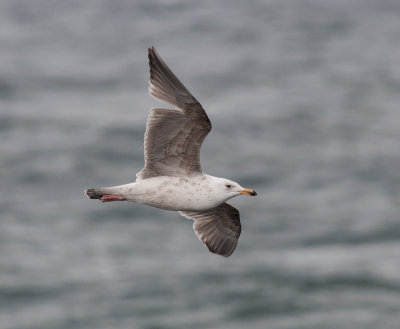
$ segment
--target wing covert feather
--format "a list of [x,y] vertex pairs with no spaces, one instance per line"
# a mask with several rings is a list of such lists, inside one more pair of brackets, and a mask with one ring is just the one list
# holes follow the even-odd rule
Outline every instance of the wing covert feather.
[[175,109],[166,109],[156,108],[151,110],[147,123],[144,144],[145,166],[137,175],[137,179],[144,179],[163,175],[172,176],[188,176],[201,173],[200,156],[200,149],[203,141],[211,129],[211,124],[206,113],[199,102],[195,99],[164,62],[153,47],[149,49],[150,83],[150,94],[161,101],[174,105]]
[[210,252],[219,254],[225,257],[230,256],[235,250],[241,231],[241,227],[239,211],[231,205],[227,203],[223,203],[218,207],[204,211],[181,211],[180,214],[186,217],[194,220],[193,227],[194,230],[199,239],[207,246]]

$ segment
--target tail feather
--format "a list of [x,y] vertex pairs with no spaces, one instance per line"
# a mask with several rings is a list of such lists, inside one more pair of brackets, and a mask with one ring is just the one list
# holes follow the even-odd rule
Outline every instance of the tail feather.
[[85,194],[91,199],[100,199],[104,196],[105,192],[99,189],[87,189],[86,191],[85,189]]

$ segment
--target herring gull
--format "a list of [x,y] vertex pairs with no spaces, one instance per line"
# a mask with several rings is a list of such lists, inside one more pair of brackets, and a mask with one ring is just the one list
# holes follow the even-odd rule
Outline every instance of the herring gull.
[[91,189],[84,191],[90,199],[99,199],[104,202],[119,201],[128,201],[145,204],[162,209],[177,211],[182,215],[194,221],[193,228],[197,236],[208,248],[211,252],[227,257],[231,255],[236,248],[241,229],[239,211],[225,201],[241,194],[255,196],[256,192],[252,189],[244,188],[234,181],[203,174],[200,163],[200,149],[203,141],[211,129],[210,120],[201,105],[186,88],[160,57],[153,46],[148,51],[150,71],[149,91],[152,96],[161,101],[173,105],[176,109],[152,108],[147,121],[144,142],[144,149],[145,167],[137,174],[136,182],[117,186]]

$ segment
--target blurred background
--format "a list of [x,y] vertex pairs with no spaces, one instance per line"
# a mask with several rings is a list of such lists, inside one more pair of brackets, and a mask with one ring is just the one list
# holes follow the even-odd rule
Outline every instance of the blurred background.
[[[4,0],[0,1],[0,161],[1,165],[0,232],[0,325],[1,329],[134,328],[144,329],[225,328],[313,329],[328,328],[377,329],[400,328],[400,201],[400,109],[400,2],[396,0],[203,1],[163,0],[114,1]],[[143,136],[150,107],[161,105],[148,95],[147,48],[153,45],[206,109],[214,127],[202,147],[202,164],[204,172],[234,180],[259,192],[256,198],[237,197],[231,201],[240,209],[243,229],[236,252],[228,259],[209,253],[192,231],[192,223],[178,214],[132,203],[103,204],[85,198],[84,188],[130,183],[143,165]]]

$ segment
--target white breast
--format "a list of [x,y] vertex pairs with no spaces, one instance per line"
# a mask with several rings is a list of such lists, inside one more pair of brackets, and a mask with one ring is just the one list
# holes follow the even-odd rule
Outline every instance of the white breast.
[[160,176],[142,180],[129,184],[120,186],[121,191],[128,201],[146,204],[152,206],[163,209],[179,211],[182,210],[190,210],[197,211],[209,209],[218,206],[222,200],[216,200],[215,193],[212,189],[209,176],[205,175],[195,175],[197,176],[185,178],[181,177]]

